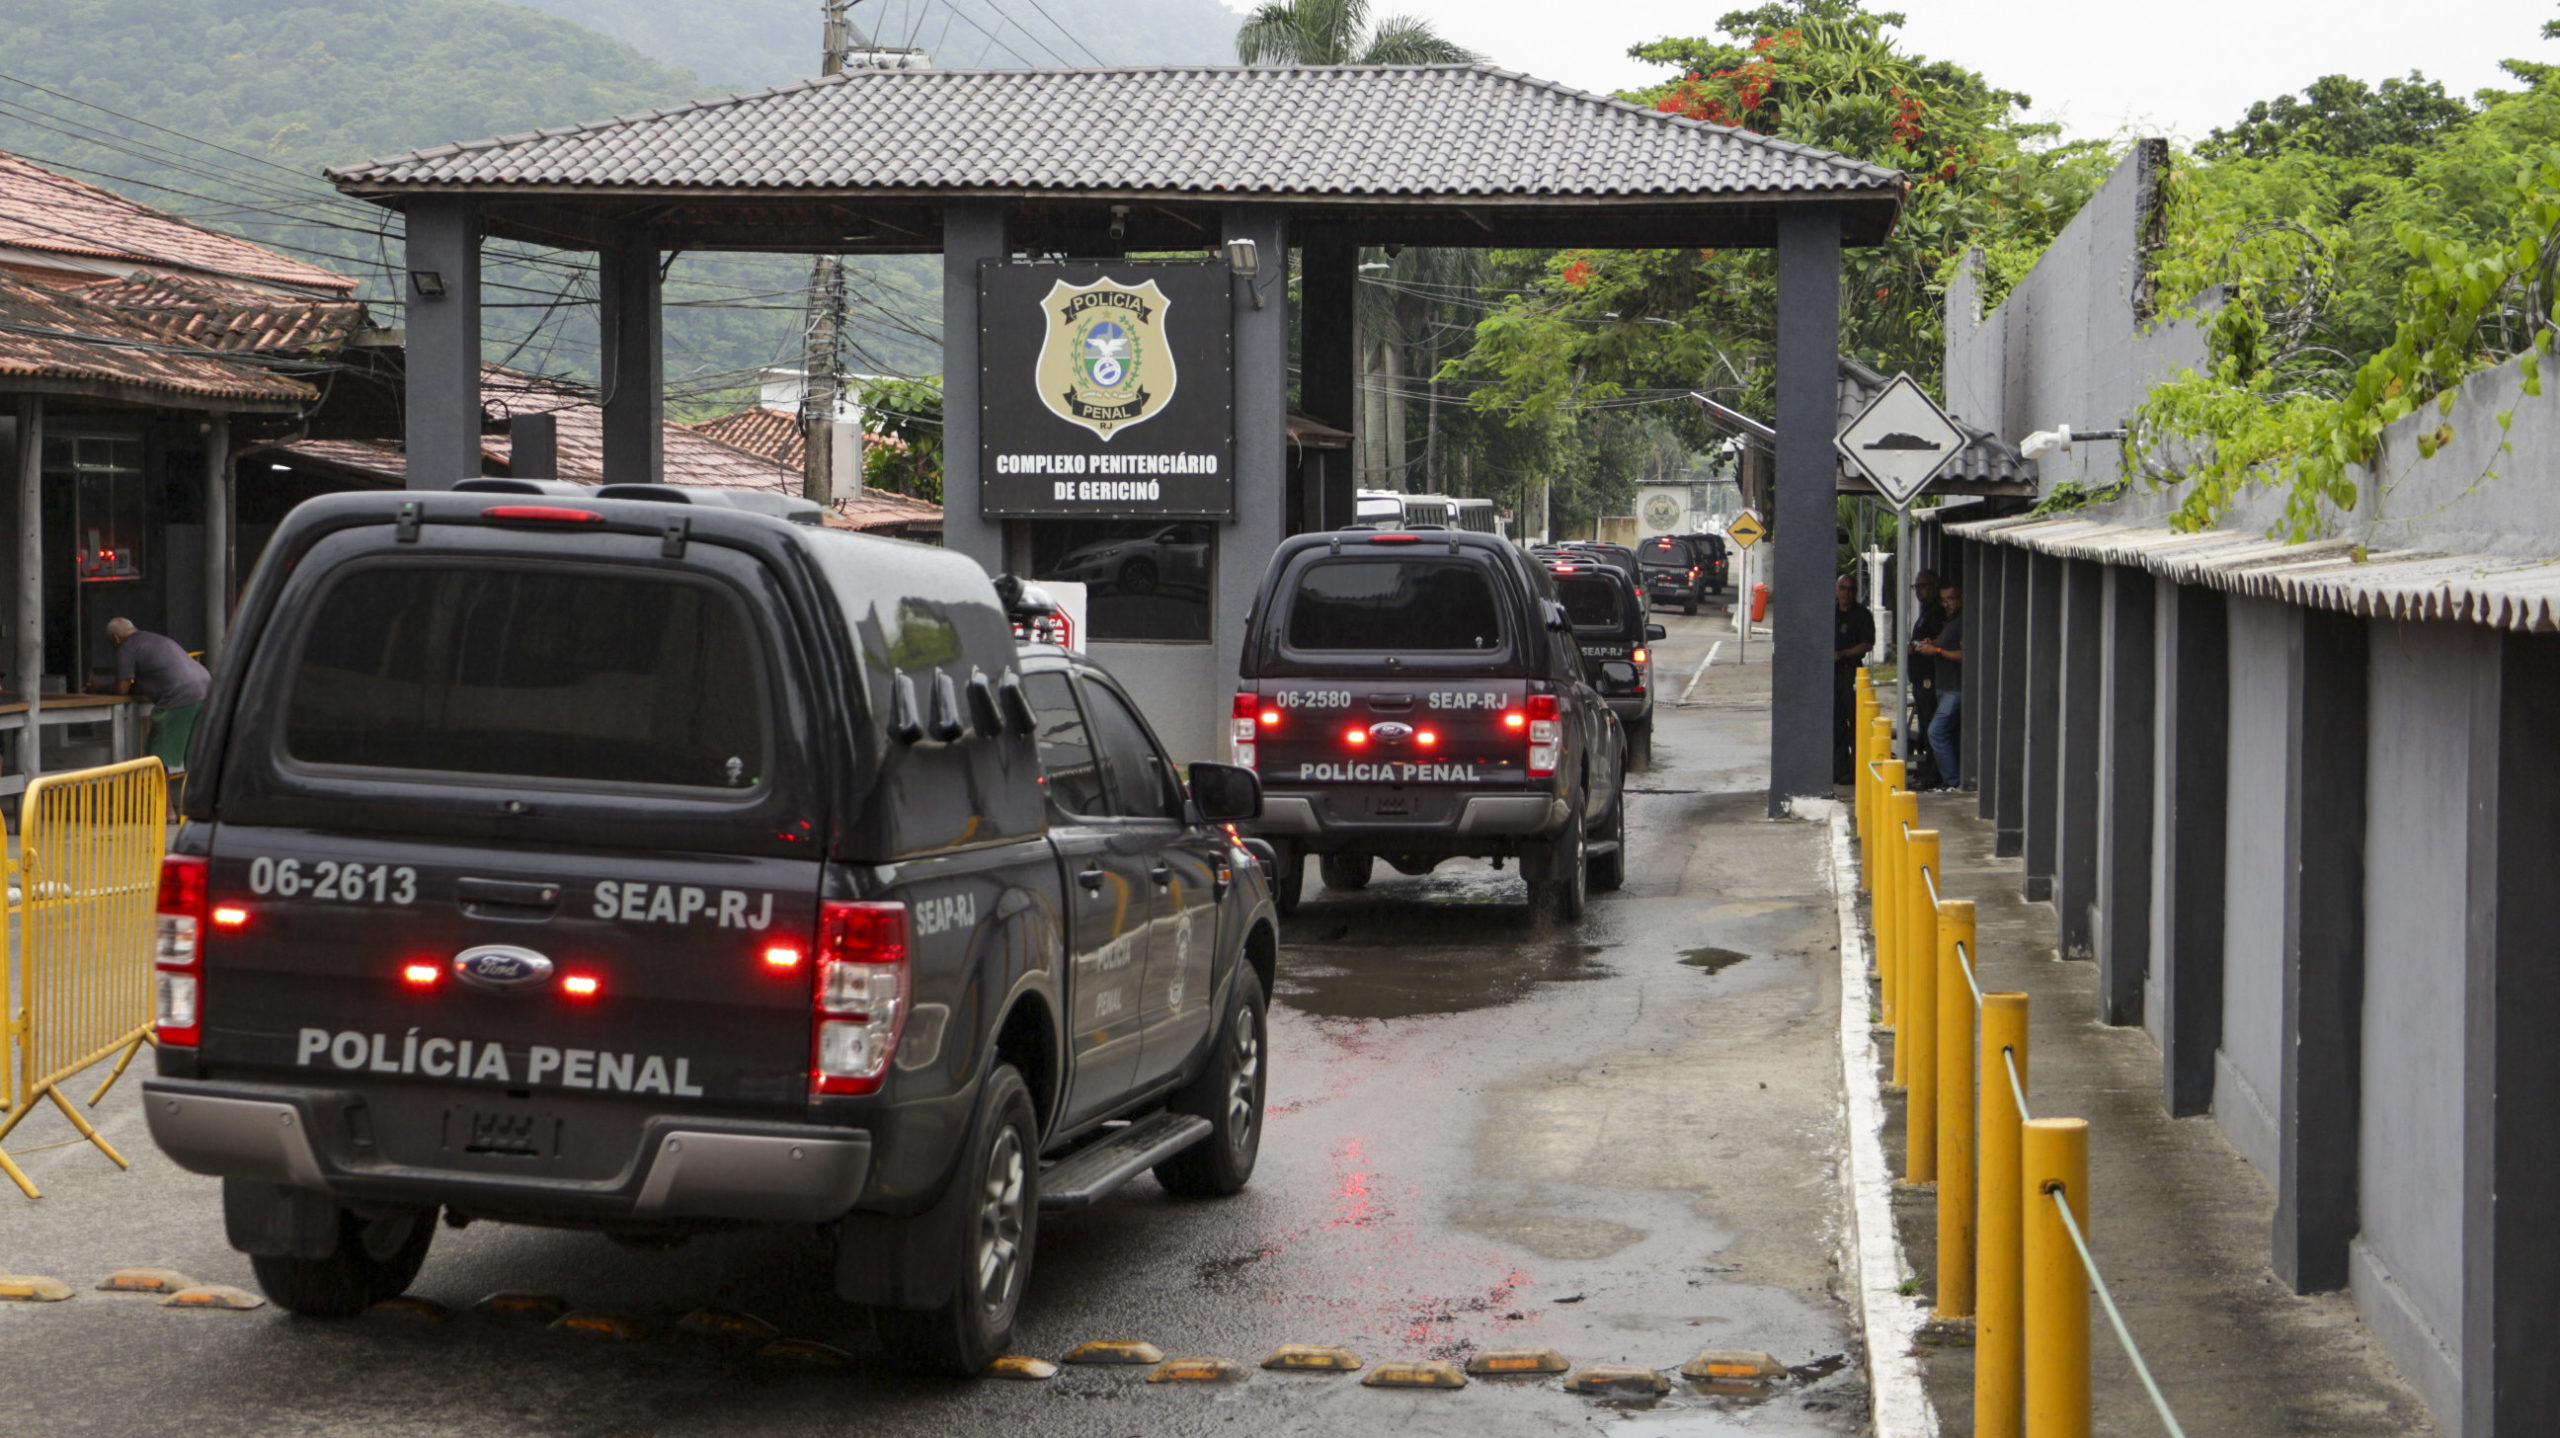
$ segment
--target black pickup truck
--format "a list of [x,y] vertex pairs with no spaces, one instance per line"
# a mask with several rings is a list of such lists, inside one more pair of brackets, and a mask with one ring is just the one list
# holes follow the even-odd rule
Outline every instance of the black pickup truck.
[[935,549],[788,523],[697,492],[690,503],[455,492],[316,499],[286,519],[255,576],[193,752],[184,815],[159,892],[157,1066],[145,1104],[154,1138],[183,1167],[222,1177],[226,1230],[276,1302],[305,1315],[350,1315],[410,1283],[441,1217],[590,1228],[649,1246],[740,1223],[810,1224],[831,1241],[837,1291],[873,1308],[884,1343],[912,1367],[970,1373],[1002,1351],[1029,1275],[1040,1210],[1086,1204],[1146,1168],[1181,1196],[1237,1192],[1258,1152],[1276,923],[1266,881],[1229,826],[1259,812],[1255,777],[1228,765],[1192,765],[1187,786],[1112,678],[1055,646],[1018,646],[994,585],[970,560]]

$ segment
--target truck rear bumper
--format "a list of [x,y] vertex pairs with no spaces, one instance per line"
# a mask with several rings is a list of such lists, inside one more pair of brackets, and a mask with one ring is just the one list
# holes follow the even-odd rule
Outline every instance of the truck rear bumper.
[[648,1116],[637,1153],[623,1172],[605,1180],[552,1179],[426,1167],[357,1156],[343,1138],[366,1101],[355,1091],[213,1081],[146,1079],[145,1110],[153,1138],[174,1161],[191,1172],[329,1192],[343,1200],[445,1205],[494,1217],[647,1222],[704,1219],[821,1222],[841,1216],[860,1196],[870,1169],[872,1142],[869,1133],[817,1126],[670,1115]]

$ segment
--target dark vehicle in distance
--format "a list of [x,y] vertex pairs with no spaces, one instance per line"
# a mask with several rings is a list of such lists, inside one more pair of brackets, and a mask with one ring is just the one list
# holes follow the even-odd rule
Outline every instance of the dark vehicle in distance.
[[1275,552],[1250,618],[1231,730],[1238,762],[1258,768],[1267,790],[1262,816],[1248,827],[1278,849],[1277,898],[1285,915],[1296,903],[1305,855],[1316,855],[1327,886],[1354,890],[1367,884],[1378,858],[1405,874],[1423,874],[1455,855],[1519,860],[1535,907],[1565,920],[1580,918],[1590,888],[1615,889],[1623,880],[1625,732],[1586,676],[1570,619],[1545,568],[1504,539],[1461,531],[1344,531],[1291,537]]
[[1548,564],[1553,583],[1570,619],[1587,678],[1627,733],[1631,751],[1641,756],[1649,743],[1654,714],[1651,644],[1665,636],[1665,627],[1647,621],[1647,607],[1619,571],[1566,556]]
[[699,493],[686,503],[461,491],[323,497],[290,514],[256,575],[191,756],[193,775],[159,894],[157,1076],[145,1084],[153,1138],[184,1168],[222,1177],[225,1229],[271,1298],[301,1315],[352,1315],[413,1281],[441,1217],[584,1228],[650,1246],[751,1222],[801,1225],[827,1241],[830,1279],[910,1366],[971,1374],[1004,1349],[1030,1273],[1041,1210],[1085,1205],[1147,1167],[1176,1194],[1237,1192],[1257,1155],[1277,926],[1264,877],[1226,827],[1259,811],[1254,776],[1227,765],[1192,765],[1187,792],[1124,691],[1079,655],[1017,643],[990,579],[961,555],[742,513]]
[[1650,604],[1679,603],[1684,614],[1695,614],[1707,596],[1724,592],[1728,583],[1726,550],[1722,538],[1713,534],[1657,535],[1643,540],[1636,550],[1642,569],[1641,591]]

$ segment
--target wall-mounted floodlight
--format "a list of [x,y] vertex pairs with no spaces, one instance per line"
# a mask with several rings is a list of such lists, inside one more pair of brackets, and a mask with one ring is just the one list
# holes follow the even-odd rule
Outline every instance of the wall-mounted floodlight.
[[1235,239],[1227,242],[1224,250],[1232,276],[1245,282],[1253,299],[1254,308],[1260,310],[1265,306],[1257,281],[1260,274],[1260,263],[1257,243],[1251,239]]
[[410,270],[409,274],[414,290],[420,297],[430,299],[442,299],[448,294],[446,280],[439,271],[429,270]]

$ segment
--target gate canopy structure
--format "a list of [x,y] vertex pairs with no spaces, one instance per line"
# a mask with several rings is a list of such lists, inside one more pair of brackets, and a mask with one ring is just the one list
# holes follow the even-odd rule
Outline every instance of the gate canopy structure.
[[982,263],[1190,251],[1231,259],[1236,511],[1219,523],[1207,564],[1208,618],[1196,642],[1092,643],[1129,681],[1184,758],[1214,755],[1253,592],[1272,547],[1290,529],[1350,522],[1352,475],[1328,473],[1290,512],[1285,474],[1290,331],[1284,256],[1300,251],[1300,409],[1344,429],[1353,424],[1357,383],[1352,320],[1359,246],[1776,248],[1778,254],[1776,616],[1778,633],[1772,801],[1829,792],[1829,628],[1840,247],[1880,241],[1899,216],[1905,184],[1898,172],[1761,135],[1705,124],[1482,66],[862,71],[576,127],[438,147],[328,172],[342,191],[404,211],[407,219],[409,483],[436,488],[478,472],[479,242],[488,235],[599,253],[608,472],[628,481],[654,478],[661,388],[659,281],[669,251],[943,254],[946,542],[996,569],[1029,564],[1042,519],[992,520],[980,514],[978,272]]

